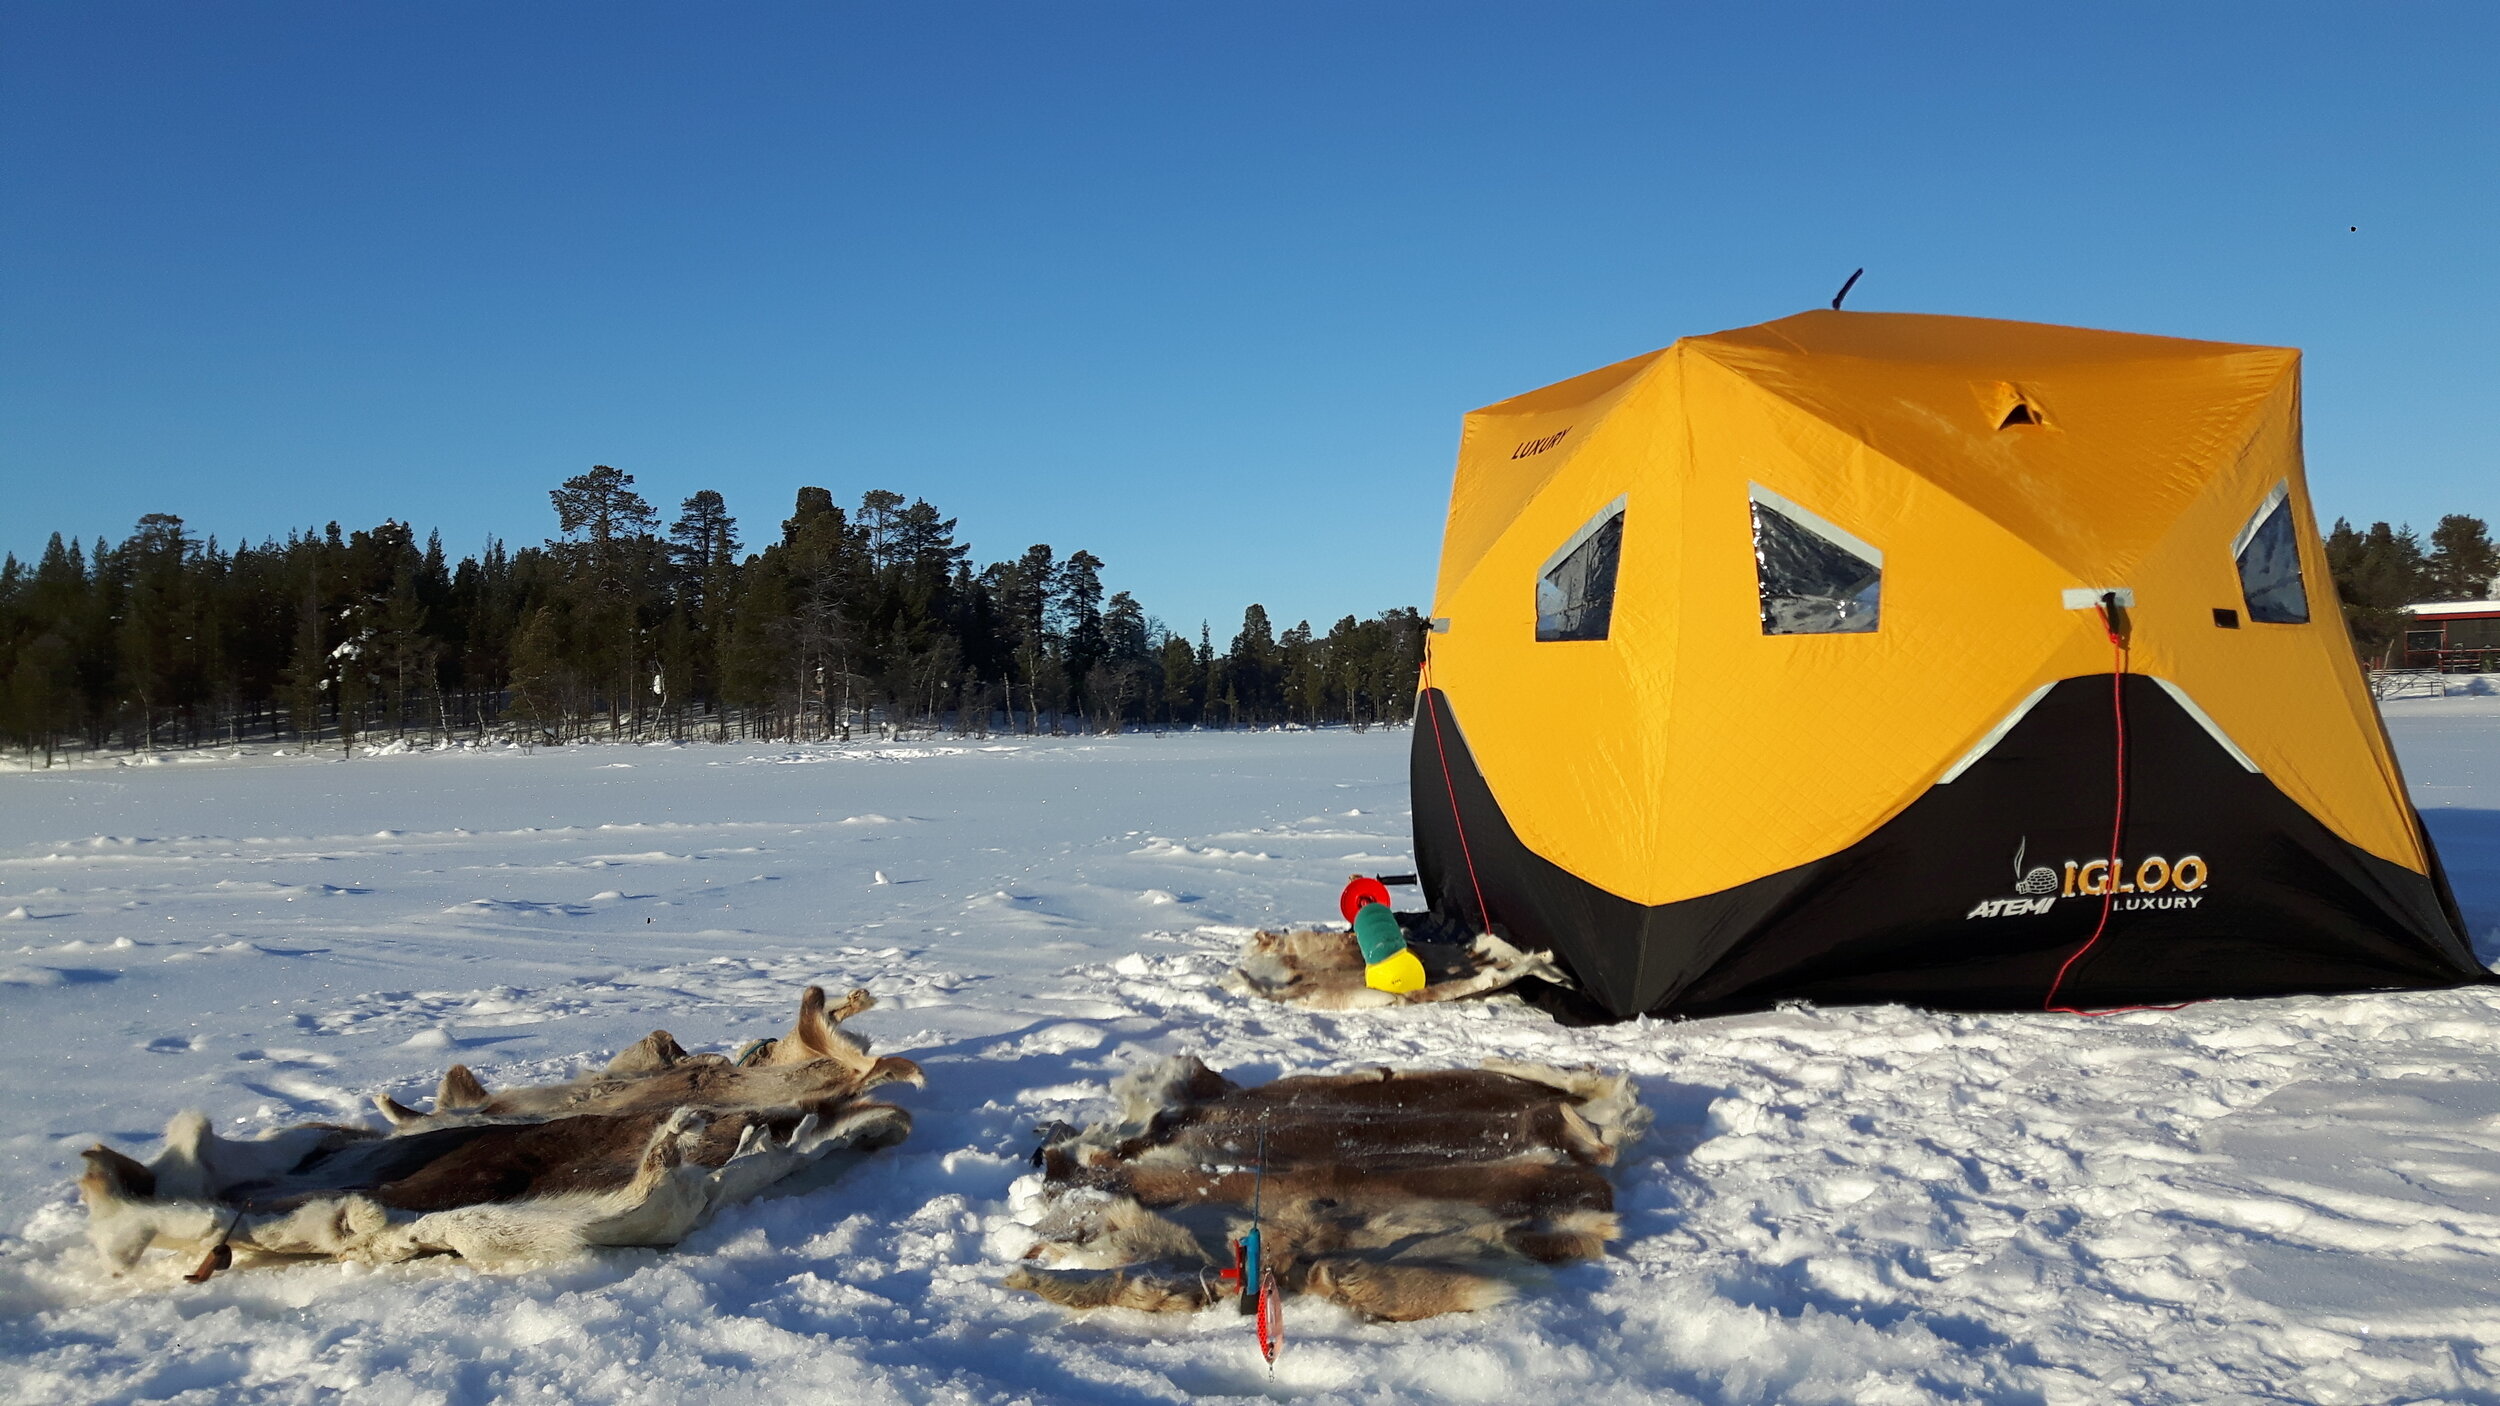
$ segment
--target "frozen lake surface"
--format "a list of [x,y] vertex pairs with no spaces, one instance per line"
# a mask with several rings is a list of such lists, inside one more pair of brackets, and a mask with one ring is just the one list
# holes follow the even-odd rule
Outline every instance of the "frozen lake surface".
[[[1838,1008],[1568,1031],[1510,1002],[1328,1016],[1243,1003],[1214,986],[1250,927],[1327,918],[1347,872],[1409,868],[1404,731],[806,746],[588,747],[359,757],[214,754],[0,777],[0,1400],[83,1401],[1151,1402],[1205,1397],[1712,1402],[2493,1401],[2500,1388],[2500,989],[2232,1003],[2097,1019]],[[1659,1124],[1620,1173],[1625,1239],[1499,1313],[1388,1326],[1301,1304],[1272,1377],[1236,1315],[1080,1317],[991,1287],[1014,1248],[1035,1126],[1101,1115],[1108,1078],[1145,1056],[1188,1050],[1243,1076],[1516,1057],[1632,1070]],[[912,1140],[828,1188],[734,1207],[676,1252],[612,1252],[534,1274],[482,1275],[453,1262],[242,1270],[190,1288],[168,1255],[116,1280],[85,1249],[71,1184],[79,1149],[99,1138],[146,1158],[169,1115],[196,1106],[229,1133],[312,1119],[363,1119],[376,1092],[422,1103],[447,1062],[467,1062],[493,1084],[561,1076],[662,1026],[696,1049],[779,1032],[807,981],[879,995],[855,1026],[927,1068]],[[2500,696],[2388,704],[2403,761],[2487,960],[2500,948]]]

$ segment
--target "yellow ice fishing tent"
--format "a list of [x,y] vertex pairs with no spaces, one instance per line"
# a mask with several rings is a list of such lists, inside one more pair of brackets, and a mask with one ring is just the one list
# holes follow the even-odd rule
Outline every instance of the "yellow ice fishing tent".
[[1789,997],[1985,1008],[2092,1007],[2215,996],[2440,985],[2484,979],[2357,665],[2325,569],[2303,475],[2296,351],[1955,317],[1819,311],[1675,344],[1468,415],[1446,525],[1412,768],[1419,868],[1437,912],[1558,953],[1593,1002],[1617,1016],[1758,1008]]

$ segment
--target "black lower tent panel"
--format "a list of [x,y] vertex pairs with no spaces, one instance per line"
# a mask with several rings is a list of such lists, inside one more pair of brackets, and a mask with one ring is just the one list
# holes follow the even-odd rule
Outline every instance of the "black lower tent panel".
[[[1791,998],[1838,1004],[1896,1001],[1950,1009],[2042,1009],[2062,966],[2099,924],[2116,797],[2111,677],[2065,679],[1953,783],[1936,785],[1866,838],[1839,853],[1717,893],[1651,907],[1615,896],[1534,853],[1518,838],[1480,774],[1447,696],[1431,690],[1417,721],[1411,767],[1419,872],[1434,910],[1556,953],[1607,1013],[1696,1015],[1762,1009]],[[2209,998],[2449,986],[2485,980],[2433,854],[2425,876],[2345,843],[2261,774],[2249,771],[2153,679],[2124,679],[2128,760],[2119,893],[2102,939],[2068,971],[2056,1004],[2093,1009]]]

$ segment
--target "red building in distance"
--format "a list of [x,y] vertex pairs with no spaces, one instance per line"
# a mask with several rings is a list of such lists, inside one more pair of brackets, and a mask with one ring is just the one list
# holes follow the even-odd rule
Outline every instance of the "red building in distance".
[[2419,604],[2409,607],[2401,654],[2401,666],[2455,672],[2500,672],[2500,600],[2470,602],[2443,602]]

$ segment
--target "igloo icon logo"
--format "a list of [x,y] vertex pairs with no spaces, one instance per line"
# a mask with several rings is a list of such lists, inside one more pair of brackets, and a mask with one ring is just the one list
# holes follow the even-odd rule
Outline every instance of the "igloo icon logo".
[[2045,865],[2026,867],[2027,836],[2019,843],[2012,862],[2016,897],[1983,899],[1966,915],[1966,919],[1973,918],[2045,914],[2054,906],[2060,893],[2061,882],[2058,870]]
[[2017,876],[2016,893],[2026,896],[2039,897],[2056,894],[2061,884],[2057,870],[2048,866],[2034,866],[2026,870],[2024,864],[2027,848],[2027,835],[2018,847],[2013,863],[2013,869]]

